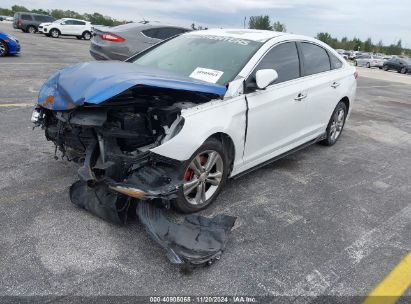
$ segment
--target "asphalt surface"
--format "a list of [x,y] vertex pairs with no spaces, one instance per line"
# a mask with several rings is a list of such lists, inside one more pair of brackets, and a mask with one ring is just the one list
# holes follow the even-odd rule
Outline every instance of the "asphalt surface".
[[[338,143],[331,148],[315,145],[240,178],[229,182],[215,203],[202,214],[208,216],[224,213],[238,217],[222,259],[212,266],[198,269],[188,275],[169,263],[162,251],[149,237],[136,219],[122,228],[99,219],[71,204],[68,197],[68,188],[76,179],[77,164],[54,159],[54,147],[39,129],[32,130],[30,119],[31,111],[41,85],[54,71],[71,64],[92,59],[88,52],[89,42],[70,38],[53,39],[40,35],[29,35],[12,29],[10,24],[0,23],[0,29],[18,37],[22,45],[21,56],[0,58],[0,295],[208,295],[287,295],[293,297],[308,295],[366,296],[411,249],[411,77],[391,73],[393,81],[379,80],[372,70],[359,69],[358,95],[353,112]],[[363,71],[375,77],[360,77]]]

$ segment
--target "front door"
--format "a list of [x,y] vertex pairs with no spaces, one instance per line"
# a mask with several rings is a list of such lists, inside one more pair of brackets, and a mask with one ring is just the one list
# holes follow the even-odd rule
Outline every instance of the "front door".
[[244,167],[251,167],[275,156],[298,145],[298,144],[304,136],[306,125],[304,101],[307,97],[307,91],[304,82],[300,77],[301,69],[296,42],[287,42],[275,46],[267,53],[257,66],[247,81],[249,87],[255,80],[255,73],[261,69],[275,69],[279,77],[275,83],[262,90],[256,89],[246,95],[248,103],[248,123],[244,156]]

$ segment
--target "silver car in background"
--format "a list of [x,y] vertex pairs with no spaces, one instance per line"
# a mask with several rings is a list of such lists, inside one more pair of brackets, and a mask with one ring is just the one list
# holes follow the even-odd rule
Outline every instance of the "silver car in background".
[[385,61],[383,58],[384,57],[368,54],[364,54],[357,56],[357,57],[354,62],[354,65],[357,66],[364,66],[368,68],[375,67],[382,68]]
[[93,36],[90,47],[90,54],[97,60],[124,60],[139,52],[144,50],[162,41],[177,35],[190,31],[190,29],[175,26],[163,25],[156,23],[143,22],[139,23],[130,23],[113,27],[93,27]]

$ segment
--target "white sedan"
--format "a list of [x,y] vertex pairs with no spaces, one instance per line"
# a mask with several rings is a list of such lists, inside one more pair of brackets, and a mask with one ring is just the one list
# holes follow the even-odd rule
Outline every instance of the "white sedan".
[[63,18],[50,23],[41,23],[38,28],[38,32],[46,34],[45,35],[50,37],[57,38],[60,36],[74,36],[78,39],[82,39],[89,40],[91,39],[92,27],[90,22],[83,20],[68,18]]
[[73,201],[92,211],[90,193],[94,192],[104,206],[119,205],[124,196],[142,199],[160,199],[173,205],[182,212],[189,213],[203,209],[214,201],[227,179],[242,174],[316,142],[330,146],[334,145],[341,135],[345,122],[353,108],[357,84],[357,72],[334,50],[327,45],[311,37],[261,30],[216,29],[186,33],[159,44],[130,58],[125,62],[88,62],[69,67],[51,76],[40,91],[38,105],[33,113],[32,121],[45,129],[46,135],[67,158],[78,160],[82,165],[79,171],[80,182],[73,185],[70,194]]

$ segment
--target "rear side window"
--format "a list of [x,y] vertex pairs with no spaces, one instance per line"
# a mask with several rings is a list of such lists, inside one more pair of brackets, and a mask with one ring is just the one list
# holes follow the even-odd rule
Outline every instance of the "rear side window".
[[32,19],[31,15],[26,14],[22,14],[21,17],[21,19],[26,20],[32,20]]
[[37,21],[44,22],[49,22],[54,19],[48,16],[40,16],[34,15],[34,19]]
[[146,36],[150,38],[159,39],[158,36],[158,30],[160,29],[155,28],[153,29],[147,29],[142,31],[142,33]]
[[280,83],[300,77],[300,66],[297,48],[296,43],[292,42],[287,42],[274,47],[268,52],[260,62],[256,68],[253,75],[255,77],[256,72],[261,69],[275,69],[278,74],[278,79],[275,83]]
[[186,30],[181,29],[177,28],[160,28],[158,29],[157,38],[160,39],[164,40],[182,33],[186,31]]
[[330,59],[331,65],[331,69],[338,69],[342,67],[343,65],[343,64],[340,60],[340,59],[336,57],[336,56],[331,53],[328,53]]
[[327,71],[331,70],[330,61],[327,52],[324,48],[311,43],[306,43],[301,43],[301,47],[303,55],[305,75],[310,75]]
[[87,23],[80,21],[74,20],[72,21],[74,25],[84,25]]

